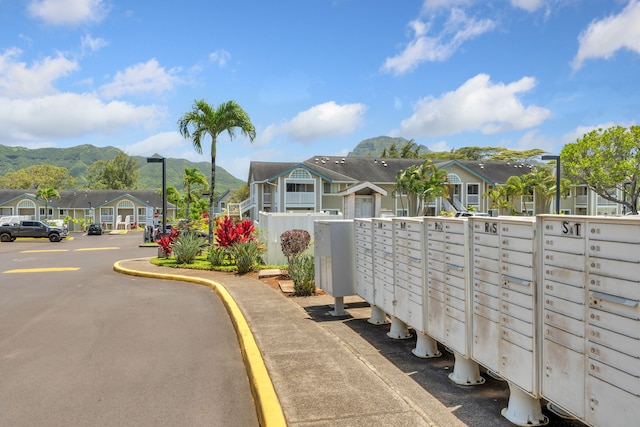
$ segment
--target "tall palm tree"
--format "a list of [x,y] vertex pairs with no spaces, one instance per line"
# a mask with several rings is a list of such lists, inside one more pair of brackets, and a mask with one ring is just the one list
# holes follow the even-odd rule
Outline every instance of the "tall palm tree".
[[216,145],[218,136],[225,131],[232,140],[235,136],[235,129],[239,127],[242,135],[247,136],[252,143],[256,136],[255,127],[251,122],[248,114],[234,101],[228,101],[214,108],[203,100],[196,100],[191,111],[184,114],[178,122],[180,132],[183,137],[191,140],[196,151],[201,154],[203,150],[202,144],[204,139],[208,134],[211,139],[211,179],[209,199],[209,242],[212,243],[213,233],[213,210],[215,186]]
[[60,193],[55,189],[50,187],[48,188],[39,188],[36,193],[36,197],[45,200],[45,218],[49,217],[48,216],[48,204],[55,198],[60,199]]
[[189,207],[190,209],[190,202],[194,200],[195,196],[193,192],[191,187],[194,185],[200,185],[206,190],[209,186],[207,182],[206,176],[197,169],[199,168],[191,168],[185,167],[185,174],[183,178],[183,182],[186,194],[185,195],[185,217],[188,221],[190,217]]

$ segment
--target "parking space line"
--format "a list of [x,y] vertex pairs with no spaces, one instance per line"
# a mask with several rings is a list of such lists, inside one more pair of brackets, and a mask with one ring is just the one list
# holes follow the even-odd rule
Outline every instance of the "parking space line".
[[73,250],[75,251],[90,251],[109,250],[118,250],[121,248],[119,247],[101,247],[99,248],[81,248]]
[[2,273],[31,273],[50,272],[71,271],[75,271],[81,269],[78,267],[54,267],[50,268],[39,268],[19,269],[7,270]]
[[70,250],[68,249],[44,249],[42,250],[26,250],[19,252],[22,253],[37,253],[56,252],[67,252]]

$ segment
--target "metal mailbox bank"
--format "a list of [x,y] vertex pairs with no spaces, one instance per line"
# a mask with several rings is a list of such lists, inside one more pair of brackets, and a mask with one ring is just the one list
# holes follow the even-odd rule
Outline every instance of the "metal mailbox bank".
[[473,217],[469,219],[471,225],[473,309],[473,334],[472,357],[495,374],[509,382],[510,392],[509,406],[502,411],[503,416],[518,425],[544,425],[549,421],[542,413],[539,399],[537,325],[537,284],[535,271],[536,221],[531,217],[506,217],[490,218]]
[[368,218],[354,220],[355,232],[355,263],[356,285],[356,293],[368,303],[371,307],[371,314],[369,322],[373,324],[382,324],[387,323],[385,312],[381,309],[382,301],[382,295],[377,295],[374,284],[373,259],[373,226],[372,219]]
[[640,424],[640,220],[636,218],[615,218],[543,215],[538,218],[541,249],[542,305],[543,329],[541,371],[542,395],[553,404],[591,426],[627,426]]
[[427,262],[427,333],[454,352],[455,359],[454,370],[448,377],[456,383],[466,385],[475,385],[483,383],[485,379],[480,376],[478,364],[471,359],[470,336],[471,338],[470,293],[468,274],[468,221],[462,218],[429,217],[425,219],[425,239]]
[[416,331],[417,337],[416,347],[411,351],[416,356],[425,358],[441,356],[436,341],[426,333],[426,307],[425,268],[426,264],[424,250],[424,226],[422,217],[416,217],[410,218],[401,217],[392,219],[395,258],[394,267],[395,284],[394,288],[395,300],[395,316]]

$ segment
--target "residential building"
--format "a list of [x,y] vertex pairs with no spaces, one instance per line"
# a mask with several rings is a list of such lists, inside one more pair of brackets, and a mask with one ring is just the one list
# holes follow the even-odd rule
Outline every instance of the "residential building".
[[[162,217],[162,198],[156,191],[146,190],[59,190],[60,199],[55,198],[48,202],[36,197],[35,192],[31,190],[9,189],[0,189],[0,217],[13,216],[25,216],[33,220],[65,220],[71,231],[83,224],[94,222],[102,224],[107,229],[129,228],[146,225],[148,214]],[[176,206],[167,202],[167,218],[174,218],[176,214]]]
[[[391,159],[325,156],[317,156],[302,162],[251,162],[248,181],[251,197],[243,202],[241,210],[255,220],[260,212],[291,212],[295,213],[312,212],[342,213],[345,218],[382,216],[407,216],[406,195],[396,193],[395,184],[398,172],[423,163],[424,159]],[[470,209],[486,212],[492,207],[487,193],[490,189],[505,183],[510,176],[527,174],[531,169],[531,165],[522,163],[464,161],[453,160],[434,162],[437,166],[447,172],[449,198],[432,200],[425,213],[432,215],[442,212]]]

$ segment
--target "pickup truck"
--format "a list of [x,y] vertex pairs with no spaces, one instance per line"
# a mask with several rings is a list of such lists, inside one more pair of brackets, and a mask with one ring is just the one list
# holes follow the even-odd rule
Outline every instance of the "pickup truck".
[[52,242],[59,242],[67,236],[67,230],[63,228],[52,226],[41,221],[31,221],[23,220],[16,224],[0,225],[0,242],[11,242],[19,237],[42,238],[47,238]]

